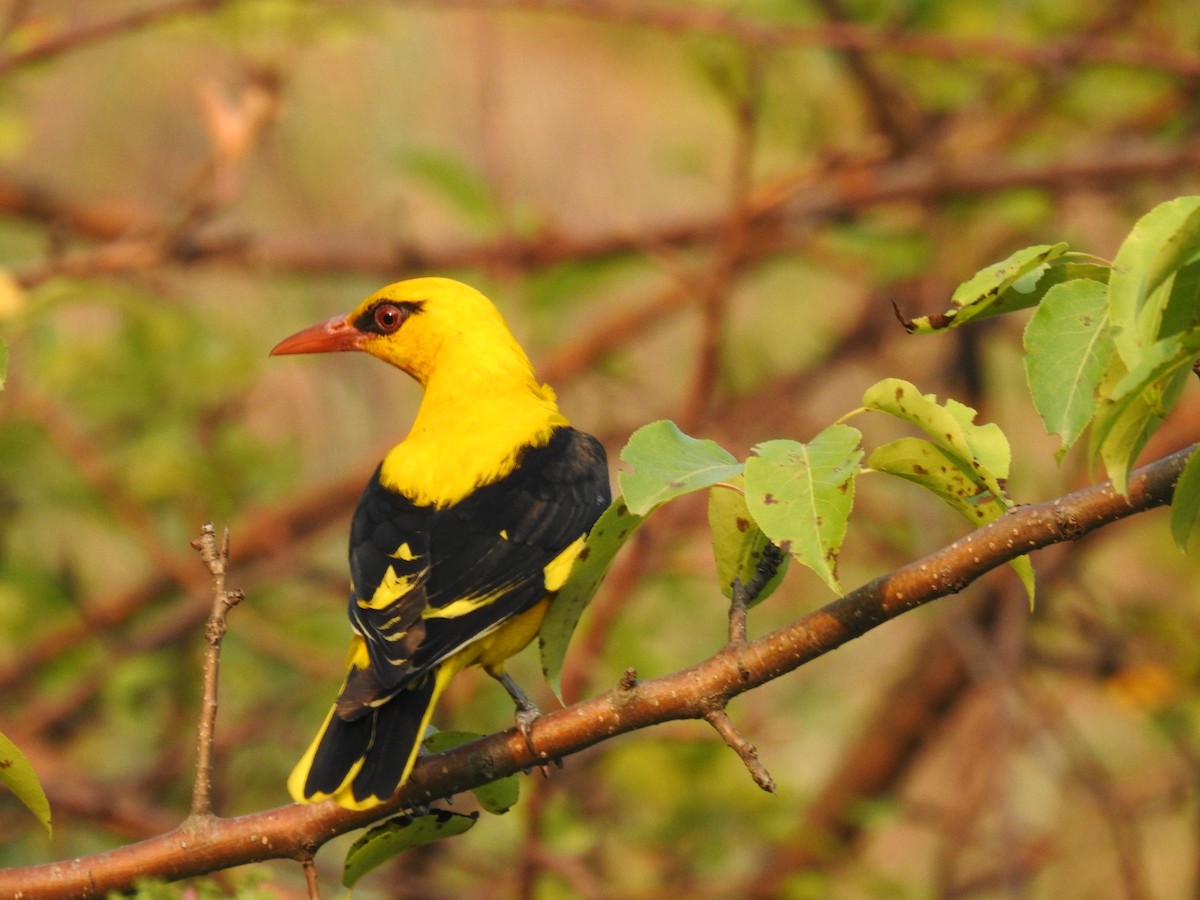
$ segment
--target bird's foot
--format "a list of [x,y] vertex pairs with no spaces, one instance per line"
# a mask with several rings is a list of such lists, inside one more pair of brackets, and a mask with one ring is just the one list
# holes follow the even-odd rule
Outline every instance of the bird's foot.
[[542,760],[533,742],[532,729],[534,724],[543,714],[536,704],[515,682],[507,673],[501,670],[489,673],[500,682],[513,700],[516,706],[515,724],[525,741],[528,748],[535,758]]
[[534,744],[532,734],[532,726],[542,715],[541,710],[535,705],[531,703],[525,706],[518,704],[515,716],[516,727],[524,739],[529,750],[535,757],[539,756]]

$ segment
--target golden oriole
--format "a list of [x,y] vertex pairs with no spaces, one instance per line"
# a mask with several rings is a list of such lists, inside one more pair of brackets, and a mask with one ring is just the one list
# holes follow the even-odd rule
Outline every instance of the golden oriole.
[[410,434],[387,454],[366,487],[352,519],[349,547],[351,640],[348,674],[331,712],[287,782],[291,795],[302,803],[331,798],[344,807],[362,809],[387,800],[409,776],[435,704],[452,676],[469,665],[480,665],[504,684],[522,711],[537,713],[503,671],[503,662],[531,641],[556,590],[563,584],[591,526],[611,500],[606,457],[598,440],[572,428],[558,409],[553,389],[537,383],[530,361],[491,302],[478,291],[448,278],[422,278],[395,283],[373,294],[348,315],[317,324],[280,342],[272,355],[362,350],[404,370],[425,388]]

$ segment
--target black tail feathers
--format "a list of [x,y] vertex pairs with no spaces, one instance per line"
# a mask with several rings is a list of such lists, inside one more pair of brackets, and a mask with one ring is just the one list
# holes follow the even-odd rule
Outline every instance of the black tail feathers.
[[[359,808],[372,806],[389,799],[406,778],[416,757],[433,701],[437,679],[434,670],[367,712],[356,710],[352,718],[342,718],[335,707],[311,752],[302,760],[293,776],[293,794],[307,802],[332,796],[342,807]],[[308,767],[301,782],[298,777],[307,761]]]

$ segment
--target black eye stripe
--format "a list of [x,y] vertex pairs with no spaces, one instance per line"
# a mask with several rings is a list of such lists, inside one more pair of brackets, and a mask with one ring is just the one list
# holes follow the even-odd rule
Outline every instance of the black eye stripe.
[[[357,330],[368,333],[381,334],[387,334],[394,333],[410,316],[419,312],[424,304],[420,301],[400,301],[380,300],[370,306],[361,313],[354,322],[354,326]],[[391,328],[382,328],[376,317],[377,313],[382,307],[392,307],[399,315],[399,321]]]

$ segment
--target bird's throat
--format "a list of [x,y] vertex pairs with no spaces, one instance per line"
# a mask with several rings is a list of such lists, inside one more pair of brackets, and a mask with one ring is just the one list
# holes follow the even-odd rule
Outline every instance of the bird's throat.
[[457,378],[444,377],[441,370],[425,384],[425,393],[409,436],[389,452],[383,462],[380,476],[384,486],[403,494],[417,504],[444,507],[454,504],[482,485],[497,481],[513,469],[523,448],[545,445],[555,428],[568,423],[558,410],[552,390],[537,383],[528,367],[524,372],[460,370]]

